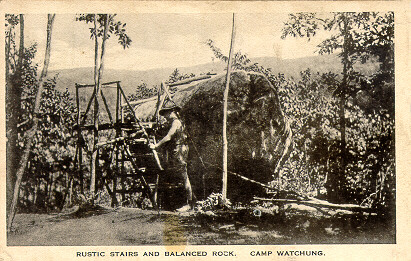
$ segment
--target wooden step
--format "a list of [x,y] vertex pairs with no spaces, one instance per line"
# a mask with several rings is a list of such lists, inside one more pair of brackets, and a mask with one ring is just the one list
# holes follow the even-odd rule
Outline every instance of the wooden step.
[[[106,179],[111,180],[114,178],[139,178],[139,174],[132,173],[129,173],[125,174],[119,174],[114,176],[106,177]],[[156,175],[156,174],[160,174],[160,172],[150,171],[148,172],[140,173],[145,177],[146,177],[150,178]]]
[[141,187],[137,188],[125,189],[117,189],[116,188],[115,193],[128,194],[139,192],[144,192],[144,189]]

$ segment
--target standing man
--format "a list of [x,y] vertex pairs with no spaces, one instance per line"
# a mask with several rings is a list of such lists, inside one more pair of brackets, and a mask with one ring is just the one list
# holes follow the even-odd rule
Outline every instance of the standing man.
[[183,178],[185,187],[187,200],[187,204],[176,210],[180,212],[190,211],[194,206],[193,195],[191,186],[187,171],[187,164],[188,152],[187,137],[184,126],[178,116],[178,112],[180,111],[180,107],[174,105],[174,106],[163,108],[159,111],[159,115],[160,115],[166,118],[167,122],[171,124],[171,126],[167,134],[156,144],[150,144],[150,149],[156,149],[163,146],[165,147],[171,157],[170,156],[169,162],[171,166],[175,167],[179,175]]

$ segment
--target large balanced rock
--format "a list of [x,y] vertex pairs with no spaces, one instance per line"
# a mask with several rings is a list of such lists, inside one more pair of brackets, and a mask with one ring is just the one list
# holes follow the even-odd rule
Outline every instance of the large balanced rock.
[[[277,166],[285,159],[290,146],[291,132],[289,127],[280,107],[277,91],[264,75],[247,72],[239,71],[232,73],[231,77],[228,104],[228,122],[227,126],[228,148],[228,170],[263,183],[267,183],[275,178]],[[214,192],[220,192],[222,187],[222,133],[223,111],[223,94],[225,87],[225,74],[204,81],[181,86],[173,96],[173,100],[182,108],[181,115],[189,136],[189,175],[197,198],[202,198]],[[256,194],[262,188],[249,182],[244,181],[235,176],[228,174],[228,196],[234,200],[244,199]],[[153,100],[142,104],[135,109],[137,117],[148,119],[155,114],[156,101]]]

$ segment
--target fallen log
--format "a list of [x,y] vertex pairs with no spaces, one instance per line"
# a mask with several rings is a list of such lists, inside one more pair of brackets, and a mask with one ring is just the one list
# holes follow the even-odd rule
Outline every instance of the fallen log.
[[204,76],[200,76],[186,79],[186,80],[179,81],[174,83],[168,84],[168,86],[173,87],[186,84],[193,83],[191,82],[202,80],[211,78],[211,75],[202,75]]
[[346,210],[354,212],[366,212],[370,213],[374,212],[371,208],[354,204],[336,204],[327,202],[327,201],[315,199],[307,200],[284,199],[273,199],[257,197],[254,197],[254,199],[262,201],[269,201],[274,203],[285,204],[299,204],[308,206],[313,207],[320,207],[324,208],[335,209]]
[[[169,84],[167,85],[170,87],[175,87],[177,86],[189,84],[194,82],[197,81],[213,78],[211,77],[215,75],[213,74],[208,74],[210,75],[205,75],[192,78]],[[130,102],[129,101],[130,105],[137,105],[149,102],[156,101],[158,98],[158,96],[155,96]],[[127,104],[125,104],[121,106],[126,108]],[[171,97],[173,96],[172,94]]]

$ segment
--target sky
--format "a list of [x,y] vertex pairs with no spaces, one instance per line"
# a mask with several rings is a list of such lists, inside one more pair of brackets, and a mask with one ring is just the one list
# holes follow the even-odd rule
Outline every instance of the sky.
[[[124,50],[117,42],[116,38],[110,38],[107,43],[107,49],[105,59],[105,68],[135,70],[145,70],[157,68],[179,68],[212,62],[214,58],[212,51],[205,43],[208,39],[212,39],[215,43],[225,54],[229,54],[232,24],[232,13],[213,13],[195,14],[145,13],[143,14],[117,14],[115,19],[126,24],[126,31],[132,42],[129,48]],[[263,14],[259,13],[249,14],[236,14],[236,33],[234,45],[234,50],[247,54],[250,58],[255,57],[276,57],[282,59],[291,59],[315,55],[316,46],[327,37],[327,33],[320,33],[310,41],[289,37],[281,39],[281,30],[288,16],[284,13]],[[81,67],[92,67],[94,63],[94,42],[90,37],[89,24],[82,22],[75,21],[75,14],[57,14],[54,23],[52,38],[51,57],[49,70],[54,70]],[[41,64],[44,56],[46,33],[47,15],[27,14],[25,20],[25,45],[38,42],[38,54],[35,60]]]

